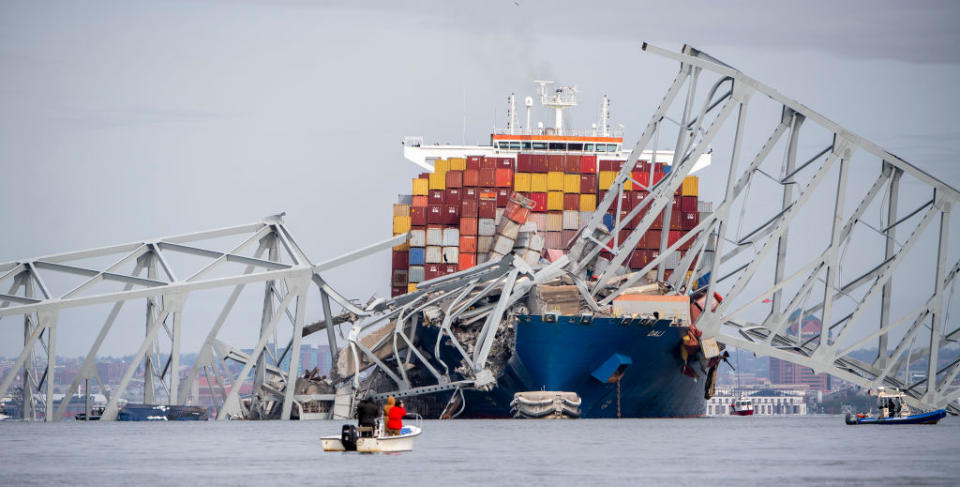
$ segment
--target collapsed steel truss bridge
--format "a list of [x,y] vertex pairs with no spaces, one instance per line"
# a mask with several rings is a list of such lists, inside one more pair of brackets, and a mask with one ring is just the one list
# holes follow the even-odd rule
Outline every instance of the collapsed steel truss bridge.
[[[942,181],[732,67],[688,45],[677,53],[644,44],[645,50],[680,62],[679,72],[597,210],[572,241],[566,257],[532,266],[514,255],[420,284],[416,293],[360,304],[344,297],[325,281],[320,272],[406,241],[404,234],[322,264],[312,264],[278,216],[242,226],[0,264],[0,286],[10,288],[0,296],[0,318],[22,316],[23,349],[0,383],[0,397],[6,395],[17,378],[24,398],[24,418],[35,418],[37,407],[53,412],[56,340],[61,310],[100,304],[113,304],[65,398],[77,393],[81,380],[94,380],[110,398],[102,419],[115,419],[120,398],[142,365],[145,403],[157,403],[154,391],[159,384],[169,404],[183,404],[199,375],[217,375],[218,419],[261,414],[260,400],[280,403],[280,417],[287,420],[306,400],[329,401],[334,415],[346,415],[351,400],[371,373],[381,374],[393,385],[379,393],[407,396],[494,386],[496,379],[490,357],[498,332],[534,286],[562,277],[576,283],[586,310],[603,314],[615,298],[653,272],[677,292],[706,291],[707,306],[695,325],[722,343],[805,366],[865,388],[890,387],[902,390],[914,406],[959,409],[960,327],[948,314],[960,262],[949,260],[950,212],[960,193]],[[719,191],[714,211],[675,243],[663,231],[659,256],[636,273],[625,267],[632,251],[657,217],[669,222],[672,198],[701,155],[714,151],[709,185]],[[125,303],[142,300],[146,303],[145,336],[116,389],[108,392],[95,367],[98,351]],[[199,348],[198,359],[182,382],[178,375],[184,302],[191,293],[214,288],[233,288],[226,303]],[[325,330],[337,370],[337,394],[297,394],[295,386],[301,337]],[[249,354],[221,342],[217,336],[245,286],[265,283],[258,338]],[[641,154],[655,152],[660,138],[674,141],[671,171],[648,190],[651,196],[628,212],[618,211],[623,187],[630,181]],[[429,320],[459,350],[463,365],[455,374],[417,342],[417,329]],[[191,275],[179,274],[167,257],[180,253],[209,260]],[[62,293],[52,293],[45,280],[57,272],[84,277],[82,283]],[[309,287],[318,289],[324,318],[310,325],[304,322]],[[287,346],[271,353],[268,345],[283,320],[292,326]],[[214,251],[197,243],[228,236],[245,236],[240,245]],[[752,191],[775,195],[779,205],[759,205],[749,198]],[[111,256],[117,260],[97,268],[76,262]],[[104,281],[124,285],[120,291],[94,292]],[[240,401],[241,385],[251,381],[253,400]],[[452,330],[454,324],[473,330],[467,343]],[[236,375],[221,365],[228,358],[243,365]],[[165,364],[156,345],[164,336],[169,342]],[[430,379],[426,384],[409,378],[414,368]],[[336,329],[350,325],[347,337],[338,344]],[[612,229],[602,220],[611,208],[616,216]],[[65,400],[55,413],[44,415],[49,422],[62,416]],[[679,266],[668,272],[665,264],[679,253]],[[821,325],[810,331],[802,325],[811,317]]]

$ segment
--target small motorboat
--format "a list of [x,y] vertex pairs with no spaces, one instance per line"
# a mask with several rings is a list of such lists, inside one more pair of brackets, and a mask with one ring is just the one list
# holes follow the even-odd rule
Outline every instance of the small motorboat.
[[876,417],[868,414],[858,414],[848,413],[845,418],[846,424],[851,425],[880,424],[936,424],[947,415],[945,408],[927,412],[915,412],[905,403],[905,395],[898,391],[891,393],[880,387],[878,392],[877,401],[879,413]]
[[754,407],[751,399],[740,395],[738,399],[732,402],[730,406],[730,415],[741,416],[750,416],[754,414]]
[[383,427],[382,421],[378,420],[373,428],[364,428],[351,425],[343,425],[340,436],[329,436],[321,438],[323,451],[355,451],[363,453],[400,452],[409,451],[413,449],[415,439],[421,434],[421,418],[416,416],[417,425],[405,425],[397,435],[387,435]]

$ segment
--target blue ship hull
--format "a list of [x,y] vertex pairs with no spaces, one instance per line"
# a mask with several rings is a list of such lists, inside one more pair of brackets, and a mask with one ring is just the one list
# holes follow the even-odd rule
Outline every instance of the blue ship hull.
[[688,328],[671,326],[666,319],[652,324],[622,324],[621,318],[595,318],[589,323],[580,323],[577,317],[561,316],[554,322],[544,322],[543,316],[519,316],[516,327],[515,348],[507,365],[497,379],[497,385],[490,391],[465,391],[465,410],[459,417],[510,417],[510,403],[515,392],[539,390],[573,391],[581,397],[581,418],[616,418],[618,414],[618,384],[611,381],[611,374],[619,368],[621,372],[619,399],[620,416],[636,418],[651,417],[690,417],[703,415],[705,411],[704,386],[706,377],[699,372],[697,381],[681,374],[680,344]]
[[852,425],[883,424],[901,425],[906,424],[936,424],[947,415],[946,410],[941,409],[930,412],[903,417],[880,418],[872,417],[858,417],[851,415],[847,417],[846,423]]

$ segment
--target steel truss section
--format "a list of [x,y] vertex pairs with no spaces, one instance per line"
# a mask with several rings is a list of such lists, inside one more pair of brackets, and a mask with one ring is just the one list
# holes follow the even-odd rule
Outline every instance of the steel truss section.
[[[960,326],[946,319],[959,262],[948,261],[950,214],[959,193],[952,187],[801,104],[695,48],[686,45],[678,54],[644,43],[643,50],[679,61],[680,71],[589,224],[580,232],[570,254],[572,272],[592,267],[600,276],[590,289],[600,305],[606,305],[653,269],[664,280],[664,262],[690,241],[690,248],[667,281],[680,292],[694,292],[699,280],[706,289],[706,310],[696,325],[724,343],[805,366],[866,388],[895,387],[905,391],[917,407],[957,409],[960,387],[955,380],[960,371],[957,342]],[[730,154],[726,180],[709,180],[711,187],[724,188],[716,209],[680,240],[669,246],[664,230],[659,257],[626,279],[616,280],[633,249],[661,211],[668,212],[674,194],[701,154],[720,144]],[[643,215],[628,237],[611,249],[600,243],[606,234],[602,217],[616,203],[639,157],[671,118],[666,115],[681,94],[675,156],[670,174],[651,189],[651,195],[622,219],[618,208],[615,227],[608,233],[617,236],[630,220]],[[932,293],[920,301],[895,292],[894,276],[904,261],[929,257],[916,248],[930,229],[936,244]],[[775,210],[747,203],[748,194],[758,175],[771,179],[782,195],[781,206]],[[768,125],[768,136],[745,167],[740,167],[748,128]],[[830,135],[826,145],[798,164],[798,146],[815,144],[811,131]],[[776,120],[747,114],[752,99],[761,99],[781,113]],[[797,216],[816,212],[826,201],[830,208],[815,227],[795,228]],[[811,316],[822,322],[821,330],[808,337],[797,322]],[[872,174],[877,178],[867,190],[851,181],[851,174]],[[900,202],[921,195],[927,201],[909,212],[898,211]],[[881,224],[871,226],[866,210],[886,207]],[[927,334],[926,348],[910,351],[920,330]],[[605,249],[615,254],[606,266],[598,265],[598,252]],[[869,270],[843,284],[840,278],[865,266]],[[923,378],[908,376],[911,363],[922,366]],[[710,311],[715,291],[725,298]],[[826,243],[820,248],[810,246],[820,235]],[[900,184],[905,177],[911,181],[909,193]],[[744,221],[757,227],[741,234]],[[772,155],[778,146],[784,153],[779,161]],[[722,161],[717,152],[713,153],[714,167]],[[838,300],[842,300],[846,313],[840,316]],[[822,298],[818,304],[807,304],[819,294]],[[879,243],[860,237],[871,233]],[[747,219],[745,212],[764,214]],[[705,258],[707,248],[715,258]]]
[[[8,393],[16,377],[21,377],[25,420],[43,416],[47,422],[62,418],[70,398],[78,392],[81,381],[93,380],[109,401],[101,419],[114,420],[130,383],[138,373],[144,380],[143,402],[149,404],[160,402],[154,395],[158,388],[165,392],[164,404],[183,405],[201,373],[213,384],[210,375],[215,375],[219,398],[218,419],[259,416],[258,400],[271,399],[281,404],[280,418],[289,419],[296,400],[294,387],[274,388],[264,381],[268,373],[285,385],[295,383],[298,373],[300,343],[302,335],[327,329],[333,354],[337,352],[333,327],[344,319],[332,315],[331,300],[353,316],[368,314],[331,288],[318,273],[402,242],[407,236],[401,235],[316,266],[309,261],[283,223],[282,213],[251,224],[0,264],[0,285],[8,290],[0,296],[0,318],[23,316],[24,342],[13,368],[0,380],[0,397]],[[71,325],[57,322],[62,310],[106,303],[113,304],[90,348],[77,375],[54,412],[54,378],[57,328]],[[216,338],[246,285],[265,283],[260,332],[253,352],[240,359],[242,370],[235,377],[222,362],[224,345]],[[97,372],[96,362],[100,348],[116,322],[123,305],[145,304],[145,335],[117,387],[109,389]],[[181,382],[180,371],[184,303],[195,291],[233,287],[229,296],[199,349],[198,358]],[[304,331],[307,292],[312,283],[318,288],[325,317]],[[266,347],[283,320],[292,324],[292,338],[282,353],[271,353]],[[191,273],[180,272],[170,263],[176,253],[207,259],[199,269]],[[64,292],[54,294],[46,284],[64,274],[83,277],[80,284]],[[253,394],[250,405],[240,404],[239,391],[253,370]],[[217,239],[240,240],[240,244],[224,250],[212,250],[204,246]],[[97,288],[105,280],[124,284],[122,290],[105,292]],[[38,348],[46,360],[42,368],[34,363]],[[168,342],[166,358],[159,353],[159,341]],[[110,264],[90,265],[90,259],[110,260]],[[289,353],[288,367],[278,367]],[[38,393],[44,401],[32,399]]]

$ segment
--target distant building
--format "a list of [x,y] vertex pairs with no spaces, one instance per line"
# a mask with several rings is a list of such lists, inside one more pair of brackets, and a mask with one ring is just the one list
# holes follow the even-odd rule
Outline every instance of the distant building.
[[[796,389],[775,389],[743,390],[743,395],[752,401],[754,409],[754,415],[762,416],[779,415],[806,415],[808,411],[805,399],[806,392],[804,387]],[[706,403],[706,416],[730,416],[731,405],[738,396],[731,390],[718,390],[717,394]]]
[[[802,366],[776,358],[771,356],[769,366],[769,376],[771,384],[780,385],[807,385],[811,390],[826,391],[831,391],[831,377],[827,373],[816,374],[811,368]],[[814,339],[818,336],[822,327],[822,321],[813,315],[808,315],[802,322],[800,338],[803,341]],[[791,324],[785,333],[790,336],[797,336],[799,309],[790,316]]]
[[317,353],[318,367],[320,375],[329,377],[332,366],[332,357],[329,345],[319,345],[317,348]]

